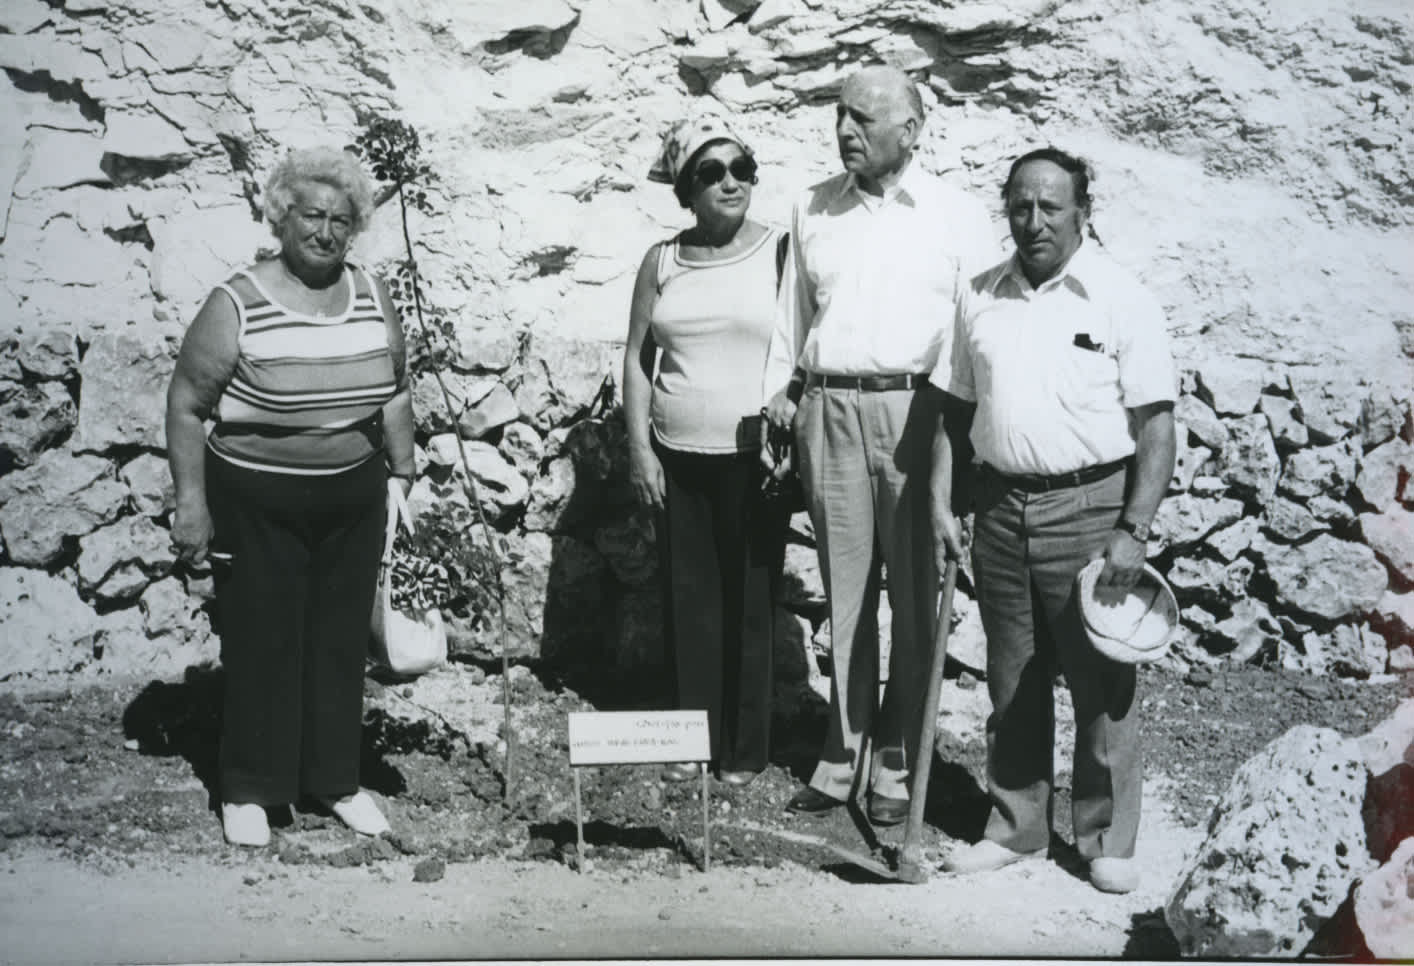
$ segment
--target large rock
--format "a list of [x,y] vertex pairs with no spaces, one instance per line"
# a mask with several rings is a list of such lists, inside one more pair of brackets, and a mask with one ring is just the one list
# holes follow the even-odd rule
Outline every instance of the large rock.
[[79,366],[82,383],[77,430],[74,439],[76,449],[86,452],[103,452],[113,447],[138,446],[161,448],[165,446],[165,397],[175,358],[174,347],[164,340],[124,332],[117,334],[99,334],[93,341]]
[[464,479],[468,466],[475,484],[478,496],[484,510],[495,519],[525,503],[531,488],[527,482],[493,445],[481,441],[469,440],[464,443],[465,465],[459,453],[456,434],[444,434],[429,439],[426,451],[431,463],[442,468],[456,481]]
[[170,548],[170,533],[146,516],[130,516],[95,531],[80,539],[81,552],[78,561],[79,588],[83,593],[91,593],[105,600],[126,599],[138,596],[152,580],[167,576],[175,563],[175,556]]
[[779,597],[782,603],[795,610],[802,612],[821,609],[827,602],[820,569],[818,552],[815,548],[792,541],[785,545],[785,560]]
[[1392,714],[1359,740],[1370,776],[1363,809],[1370,851],[1377,863],[1387,860],[1404,840],[1414,835],[1414,810],[1408,806],[1414,799],[1414,698],[1405,698]]
[[577,509],[574,498],[577,491],[577,475],[574,462],[569,456],[550,460],[541,474],[532,480],[524,522],[525,527],[530,531],[561,532],[571,526],[586,515],[581,501]]
[[1376,389],[1362,401],[1359,428],[1361,446],[1367,450],[1377,447],[1393,439],[1400,433],[1410,413],[1410,400],[1397,398],[1394,394]]
[[1372,610],[1372,615],[1392,638],[1399,640],[1414,640],[1414,592],[1399,593],[1388,590],[1380,599]]
[[503,328],[459,328],[457,332],[457,347],[453,365],[458,369],[468,372],[501,372],[509,368],[515,362],[517,355],[517,343],[514,335]]
[[522,476],[533,481],[540,475],[540,466],[544,456],[544,444],[539,434],[527,424],[522,422],[514,422],[504,428],[498,450]]
[[[422,433],[439,434],[451,431],[453,424],[462,422],[470,408],[489,395],[498,384],[495,378],[484,376],[472,376],[453,371],[441,373],[441,381],[433,373],[420,373],[412,380],[411,393],[417,427]],[[464,434],[470,439],[476,439],[478,434]],[[444,396],[443,385],[447,389]]]
[[1276,496],[1264,507],[1262,519],[1263,528],[1271,535],[1283,541],[1295,543],[1313,533],[1329,529],[1327,525],[1321,521],[1305,506],[1280,496]]
[[977,603],[965,594],[958,592],[954,595],[953,620],[947,643],[947,657],[949,661],[959,664],[976,678],[986,679],[987,657],[986,639]]
[[1361,535],[1374,552],[1406,586],[1414,581],[1414,514],[1399,507],[1392,507],[1380,514],[1360,514]]
[[1245,597],[1255,566],[1251,560],[1242,557],[1227,563],[1207,557],[1185,557],[1175,557],[1168,570],[1167,579],[1178,596],[1186,601],[1195,600],[1213,603],[1224,603]]
[[79,360],[73,333],[65,328],[32,328],[17,336],[15,358],[24,371],[31,376],[44,380],[66,380],[77,372]]
[[1382,512],[1405,498],[1407,482],[1414,470],[1414,447],[1402,439],[1394,439],[1365,454],[1355,484],[1356,490],[1361,498],[1378,512]]
[[531,340],[522,359],[519,381],[514,391],[514,398],[520,410],[537,429],[546,431],[590,410],[606,387],[612,390],[622,358],[622,348],[595,341],[536,338]]
[[166,459],[149,453],[144,453],[123,465],[118,475],[129,489],[128,503],[134,512],[149,517],[159,516],[175,507],[175,489]]
[[1279,450],[1286,451],[1306,446],[1310,439],[1304,423],[1301,422],[1299,408],[1294,400],[1284,397],[1265,394],[1260,397],[1259,410],[1267,418],[1272,436]]
[[1319,444],[1334,443],[1344,438],[1359,427],[1362,396],[1349,378],[1336,378],[1326,369],[1316,371],[1292,373],[1290,379],[1294,395],[1301,408],[1312,442]]
[[1181,394],[1176,402],[1174,413],[1175,418],[1199,444],[1215,453],[1221,454],[1229,438],[1228,428],[1211,407],[1196,396],[1188,394]]
[[1283,636],[1282,627],[1262,602],[1251,598],[1243,598],[1234,603],[1230,616],[1217,623],[1215,636],[1227,645],[1224,655],[1229,662],[1235,664],[1246,664],[1265,654],[1276,655]]
[[1221,416],[1246,416],[1254,412],[1264,389],[1277,381],[1264,361],[1256,359],[1227,358],[1210,360],[1199,370],[1197,379],[1199,396]]
[[1291,547],[1268,547],[1264,557],[1266,570],[1275,587],[1277,602],[1316,617],[1332,620],[1369,610],[1380,600],[1387,586],[1387,574],[1369,547],[1340,540],[1324,533],[1307,543]]
[[1265,416],[1251,415],[1244,418],[1226,421],[1230,432],[1228,443],[1222,454],[1220,474],[1228,483],[1255,498],[1260,505],[1268,502],[1276,489],[1281,470],[1281,466]]
[[44,382],[34,386],[23,388],[0,404],[0,462],[6,457],[19,467],[33,464],[43,450],[49,448],[70,432],[77,422],[78,412],[73,400],[62,384],[54,382]]
[[211,199],[217,203],[193,209],[163,214],[146,222],[153,244],[150,271],[152,291],[171,305],[178,318],[190,318],[208,295],[213,285],[229,276],[236,268],[250,263],[261,245],[270,245],[269,229],[255,220],[237,185],[230,183],[232,197]]
[[1366,771],[1359,743],[1329,730],[1300,725],[1278,738],[1239,768],[1210,818],[1207,837],[1183,869],[1165,908],[1165,917],[1183,956],[1204,958],[1295,957],[1307,946],[1319,925],[1338,908],[1356,879],[1375,866],[1366,848],[1361,808],[1365,793]]
[[105,618],[95,642],[95,651],[99,659],[92,667],[105,675],[120,679],[150,679],[155,676],[175,677],[191,666],[211,666],[219,658],[219,640],[212,635],[204,614],[196,614],[188,628],[150,634],[144,613],[140,608],[132,607],[113,612]]
[[1232,562],[1252,545],[1260,533],[1261,521],[1255,517],[1245,517],[1230,526],[1214,532],[1204,542],[1225,561]]
[[500,427],[513,422],[521,416],[512,393],[502,383],[496,382],[485,396],[468,407],[459,418],[458,423],[464,435],[470,439],[479,439]]
[[74,456],[56,450],[43,453],[33,466],[0,479],[0,527],[11,561],[32,566],[44,566],[56,560],[63,551],[65,537],[81,536],[117,518],[128,491],[113,475],[114,467],[110,461],[93,455]]
[[1286,459],[1278,489],[1283,495],[1301,501],[1321,496],[1341,500],[1356,477],[1359,455],[1358,445],[1353,439],[1340,444],[1323,447],[1310,447],[1292,454]]
[[1169,486],[1170,493],[1183,493],[1190,489],[1195,478],[1212,456],[1212,450],[1202,445],[1189,445],[1185,434],[1181,434],[1176,449],[1174,469]]
[[205,615],[201,613],[202,601],[189,595],[179,579],[169,576],[151,583],[141,595],[139,606],[143,619],[145,632],[151,638],[169,634],[186,638],[190,637],[199,630],[198,624],[205,621]]
[[1326,661],[1331,670],[1343,676],[1364,679],[1383,672],[1387,663],[1388,645],[1384,638],[1367,624],[1343,624],[1335,627],[1327,638]]
[[1356,921],[1365,944],[1376,958],[1394,960],[1408,957],[1414,948],[1414,889],[1414,836],[1405,840],[1388,860],[1374,872],[1364,877],[1355,887],[1354,906]]
[[62,580],[39,571],[23,568],[0,568],[0,681],[19,675],[66,671],[82,666],[93,658],[93,644],[101,625],[99,618],[79,597],[73,588]]
[[1235,498],[1208,499],[1185,493],[1165,499],[1160,504],[1153,522],[1153,538],[1160,548],[1191,546],[1216,529],[1232,525],[1242,517],[1243,503]]

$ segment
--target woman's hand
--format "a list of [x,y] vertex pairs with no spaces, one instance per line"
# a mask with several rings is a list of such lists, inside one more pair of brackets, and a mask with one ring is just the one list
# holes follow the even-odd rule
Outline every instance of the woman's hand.
[[205,561],[214,531],[212,519],[204,500],[193,500],[179,503],[175,508],[171,529],[171,544],[178,561],[192,565],[199,565]]
[[664,475],[660,461],[650,447],[638,446],[630,446],[630,482],[638,501],[656,510],[664,506],[666,489]]
[[793,447],[789,445],[794,417],[798,407],[788,396],[786,390],[780,390],[762,410],[760,437],[760,462],[767,474],[777,480],[784,478],[793,467]]

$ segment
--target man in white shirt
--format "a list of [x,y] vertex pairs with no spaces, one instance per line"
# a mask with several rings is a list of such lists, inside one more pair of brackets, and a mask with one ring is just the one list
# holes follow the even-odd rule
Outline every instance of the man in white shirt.
[[951,365],[941,365],[931,380],[950,394],[934,438],[933,525],[940,560],[962,553],[953,495],[953,453],[967,428],[978,461],[972,563],[988,648],[987,682],[994,709],[988,721],[988,790],[993,806],[982,840],[951,855],[943,868],[960,873],[988,871],[1046,851],[1050,838],[1054,734],[1053,682],[1058,664],[1072,693],[1077,727],[1072,786],[1072,817],[1077,849],[1089,866],[1090,881],[1104,892],[1130,892],[1139,882],[1134,853],[1139,821],[1141,782],[1135,667],[1103,657],[1088,640],[1078,614],[1076,575],[1092,559],[1105,558],[1098,588],[1119,592],[1134,586],[1143,568],[1148,530],[1173,471],[1176,380],[1163,314],[1157,300],[1131,275],[1089,244],[1082,244],[1090,210],[1089,171],[1084,162],[1052,147],[1025,154],[1013,164],[1003,192],[1016,255],[973,279],[958,301]]
[[[845,803],[851,793],[868,739],[874,748],[868,812],[876,824],[897,824],[907,815],[909,769],[917,738],[937,600],[938,574],[927,516],[931,437],[936,417],[925,380],[941,357],[946,360],[955,294],[998,250],[986,210],[978,201],[924,172],[912,154],[923,124],[923,103],[908,75],[891,67],[870,67],[857,72],[844,84],[837,106],[836,134],[845,172],[812,187],[797,200],[792,219],[792,253],[786,264],[765,377],[767,424],[780,432],[792,428],[829,603],[833,676],[829,730],[812,779],[787,805],[795,813],[820,814]],[[879,699],[878,599],[883,563],[893,616],[890,663],[886,693]]]

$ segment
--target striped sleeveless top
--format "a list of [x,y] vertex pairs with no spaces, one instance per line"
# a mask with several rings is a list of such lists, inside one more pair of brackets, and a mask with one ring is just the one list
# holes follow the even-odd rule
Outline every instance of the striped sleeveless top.
[[350,298],[342,314],[327,318],[298,313],[276,302],[252,274],[242,271],[218,287],[232,297],[239,315],[238,357],[234,373],[218,401],[208,445],[216,455],[244,468],[289,474],[330,475],[359,466],[383,450],[382,406],[396,393],[401,383],[400,362],[393,359],[382,305],[370,279],[361,269],[345,266]]

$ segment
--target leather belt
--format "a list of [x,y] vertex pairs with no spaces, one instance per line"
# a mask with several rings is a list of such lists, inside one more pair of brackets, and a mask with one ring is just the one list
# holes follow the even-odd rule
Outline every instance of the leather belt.
[[1010,488],[1036,493],[1076,487],[1104,479],[1126,468],[1132,460],[1126,458],[1056,475],[1032,474],[1011,474],[1002,472],[989,464],[983,463],[982,468]]
[[805,383],[806,387],[822,387],[830,389],[847,389],[865,392],[875,392],[909,390],[920,388],[927,382],[928,374],[916,373],[854,376],[807,373]]

